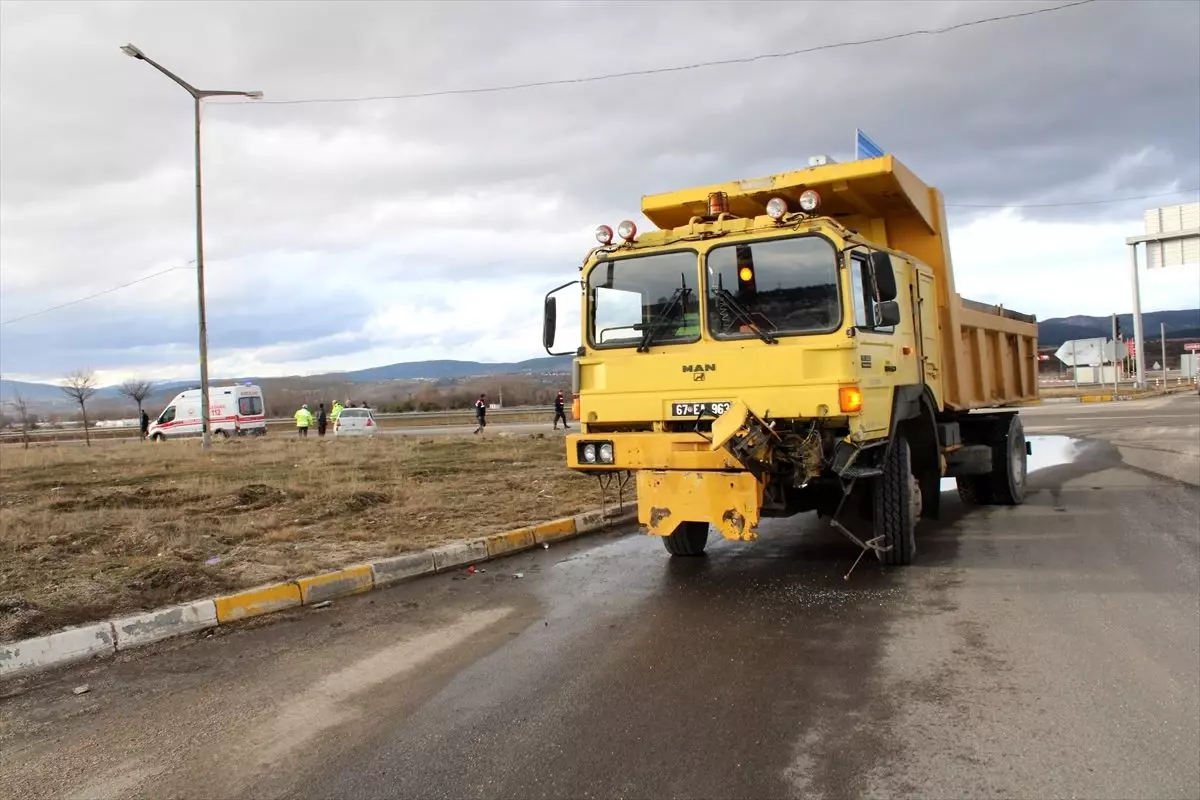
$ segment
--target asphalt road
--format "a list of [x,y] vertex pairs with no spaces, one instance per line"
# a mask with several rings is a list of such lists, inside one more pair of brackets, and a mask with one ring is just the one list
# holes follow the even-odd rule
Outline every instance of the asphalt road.
[[0,684],[0,796],[30,798],[348,798],[472,798],[981,797],[1194,798],[1200,796],[1200,428],[1200,398],[1185,396],[1156,401],[1023,411],[1035,448],[1028,503],[1016,509],[965,510],[948,497],[945,520],[922,532],[917,566],[890,571],[867,559],[844,581],[855,552],[809,516],[764,525],[763,540],[750,546],[715,542],[705,560],[670,561],[656,540],[619,531],[486,565],[486,574],[437,576],[314,611],[308,610],[19,683]]

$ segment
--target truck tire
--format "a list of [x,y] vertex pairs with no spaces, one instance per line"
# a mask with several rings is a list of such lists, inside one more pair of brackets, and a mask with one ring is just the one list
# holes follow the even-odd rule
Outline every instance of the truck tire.
[[693,522],[684,522],[679,525],[671,535],[663,538],[663,544],[669,554],[674,557],[691,557],[703,555],[709,535],[709,523]]
[[992,503],[990,476],[981,476],[973,475],[958,477],[956,481],[958,494],[963,503],[969,505],[987,505]]
[[1000,437],[992,444],[993,468],[990,477],[991,503],[995,505],[1020,505],[1024,502],[1026,491],[1027,465],[1026,441],[1022,423],[1018,414],[1012,414],[1006,425],[1000,431]]
[[1022,423],[1018,414],[1014,414],[996,425],[991,434],[989,443],[992,453],[992,469],[988,475],[963,476],[956,479],[960,499],[968,505],[1019,505],[1024,502],[1026,491],[1027,463],[1026,441]]
[[915,555],[915,527],[921,512],[920,486],[912,470],[911,453],[907,440],[901,435],[897,435],[884,459],[883,474],[875,479],[873,487],[873,520],[874,536],[884,538],[880,545],[891,548],[885,552],[875,551],[881,562],[889,566],[903,566],[911,564]]

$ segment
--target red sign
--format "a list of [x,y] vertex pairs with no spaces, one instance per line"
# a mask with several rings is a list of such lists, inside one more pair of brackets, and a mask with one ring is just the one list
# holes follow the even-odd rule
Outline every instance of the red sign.
[[1200,351],[1200,343],[1196,343],[1186,343],[1183,350],[1193,352]]
[[1127,349],[1129,357],[1132,358],[1136,356],[1136,341],[1132,339],[1126,341]]

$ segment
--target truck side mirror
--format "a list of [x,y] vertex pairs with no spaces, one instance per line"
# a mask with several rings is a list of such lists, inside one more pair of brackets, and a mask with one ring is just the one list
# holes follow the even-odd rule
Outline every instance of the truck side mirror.
[[891,301],[896,299],[898,292],[896,280],[892,264],[891,257],[887,252],[875,251],[870,253],[870,262],[879,301]]
[[876,314],[876,328],[883,328],[891,327],[900,324],[901,320],[901,313],[899,303],[895,300],[887,300],[879,303],[875,306]]
[[557,320],[557,305],[556,298],[547,296],[544,302],[543,341],[544,348],[548,351],[553,348],[556,336]]

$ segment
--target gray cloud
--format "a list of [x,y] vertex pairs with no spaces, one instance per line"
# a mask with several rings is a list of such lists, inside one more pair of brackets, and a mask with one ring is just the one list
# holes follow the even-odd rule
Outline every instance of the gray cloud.
[[[1200,66],[1195,57],[1200,7],[1192,2],[1097,3],[1075,9],[959,31],[753,64],[515,92],[350,104],[210,106],[206,111],[206,219],[216,294],[233,292],[239,280],[261,287],[255,323],[246,321],[236,305],[214,303],[211,328],[240,333],[219,347],[250,347],[360,330],[362,318],[405,297],[406,278],[487,281],[506,275],[569,277],[587,247],[590,226],[637,215],[641,194],[794,168],[815,152],[848,158],[853,129],[861,126],[957,204],[1051,203],[1200,187]],[[679,4],[638,4],[126,3],[6,3],[0,13],[0,319],[191,259],[191,103],[179,87],[115,49],[129,40],[203,88],[263,89],[271,99],[359,96],[490,85],[659,67],[867,37],[1031,9],[1034,5],[997,2],[815,4],[705,3],[700,15]],[[67,364],[94,348],[118,365],[135,329],[119,319],[156,319],[155,328],[190,344],[191,300],[185,291],[166,291],[156,309],[138,308],[138,297],[115,300],[115,323],[76,313],[0,328],[0,365],[9,372],[42,360],[27,348],[51,342]],[[1180,195],[1113,205],[1028,209],[1025,216],[1050,221],[1133,221],[1146,206],[1193,199]],[[321,303],[322,291],[356,269],[376,286]],[[951,219],[964,223],[987,211],[956,207]],[[446,294],[428,293],[424,302],[446,304]],[[410,340],[396,339],[397,360]]]

